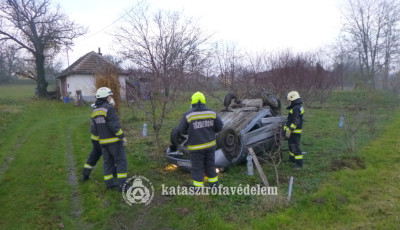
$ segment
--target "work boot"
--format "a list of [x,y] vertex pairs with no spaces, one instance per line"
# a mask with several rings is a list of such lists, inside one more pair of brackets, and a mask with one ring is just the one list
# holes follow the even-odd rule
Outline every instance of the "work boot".
[[118,186],[118,191],[121,192],[126,192],[131,188],[133,188],[133,185],[126,184],[125,186],[125,190],[123,186]]
[[111,185],[106,187],[108,189],[106,190],[114,191],[118,191],[119,190],[119,186],[115,185]]
[[296,164],[292,167],[293,172],[294,171],[298,171],[301,170],[302,167]]
[[89,180],[89,175],[85,175],[83,174],[80,180],[81,182],[85,182],[85,181]]
[[295,170],[296,171],[301,169],[303,166],[303,160],[301,159],[297,160],[295,160],[295,165],[294,163],[293,170]]
[[120,191],[121,193],[125,184],[125,191],[127,191],[127,190],[130,186],[130,185],[126,183],[126,178],[118,178],[117,180],[119,193]]
[[89,180],[89,176],[91,172],[91,169],[85,168],[83,168],[82,176],[80,180],[82,182]]
[[288,162],[293,163],[295,162],[295,160],[294,156],[289,156]]
[[198,186],[191,185],[190,188],[194,188],[192,189],[194,192],[193,196],[194,195],[199,195],[201,193],[202,189],[202,187],[198,187]]
[[218,181],[216,182],[211,182],[209,183],[209,187],[213,188],[214,187],[218,187],[219,186],[219,182]]

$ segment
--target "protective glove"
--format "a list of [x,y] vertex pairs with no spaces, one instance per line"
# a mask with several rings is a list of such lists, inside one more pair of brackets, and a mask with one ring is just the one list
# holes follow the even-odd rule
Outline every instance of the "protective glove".
[[113,106],[114,107],[115,107],[115,103],[116,104],[113,98],[111,98],[109,102],[109,104]]
[[287,129],[285,133],[285,137],[286,139],[290,139],[291,133],[292,131],[289,129]]
[[122,139],[123,143],[124,148],[127,144],[128,143],[126,137],[125,137]]

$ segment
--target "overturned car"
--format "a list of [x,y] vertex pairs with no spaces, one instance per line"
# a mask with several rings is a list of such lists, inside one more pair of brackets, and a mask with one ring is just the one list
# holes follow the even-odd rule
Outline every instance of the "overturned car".
[[[230,93],[226,95],[223,109],[217,113],[224,124],[223,130],[217,134],[216,138],[217,146],[215,154],[215,166],[223,170],[231,166],[245,161],[248,154],[248,148],[252,147],[258,156],[267,151],[280,147],[281,133],[282,128],[287,118],[280,115],[281,106],[280,102],[274,95],[263,92],[259,98],[239,100],[234,94]],[[170,139],[171,143],[167,149],[167,161],[173,164],[184,170],[190,171],[191,165],[189,152],[186,146],[187,135],[181,135],[177,126],[171,132]]]

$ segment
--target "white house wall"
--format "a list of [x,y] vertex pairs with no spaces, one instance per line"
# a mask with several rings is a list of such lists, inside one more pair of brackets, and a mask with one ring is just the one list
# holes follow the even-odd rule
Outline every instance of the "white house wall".
[[[90,102],[94,102],[95,100],[95,95],[96,91],[95,84],[95,80],[94,76],[88,75],[82,75],[77,74],[79,75],[73,75],[69,76],[66,78],[67,90],[70,99],[77,100],[77,96],[76,91],[81,89],[83,101],[84,100]],[[125,76],[120,76],[119,79],[121,87],[120,92],[122,101],[123,100],[125,100],[126,96]]]

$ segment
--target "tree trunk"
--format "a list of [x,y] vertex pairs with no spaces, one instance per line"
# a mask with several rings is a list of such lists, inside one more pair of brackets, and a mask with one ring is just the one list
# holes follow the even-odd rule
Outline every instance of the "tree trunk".
[[37,82],[37,92],[39,97],[46,97],[47,95],[47,88],[48,84],[45,78],[45,70],[44,66],[45,62],[45,58],[44,54],[36,54],[35,56],[36,62]]
[[387,90],[388,88],[389,71],[389,64],[385,64],[384,69],[383,80],[382,84],[383,90]]
[[155,138],[157,150],[158,153],[161,152],[161,145],[160,132],[159,134],[160,130],[158,129],[159,130],[155,129],[154,130],[155,134]]

